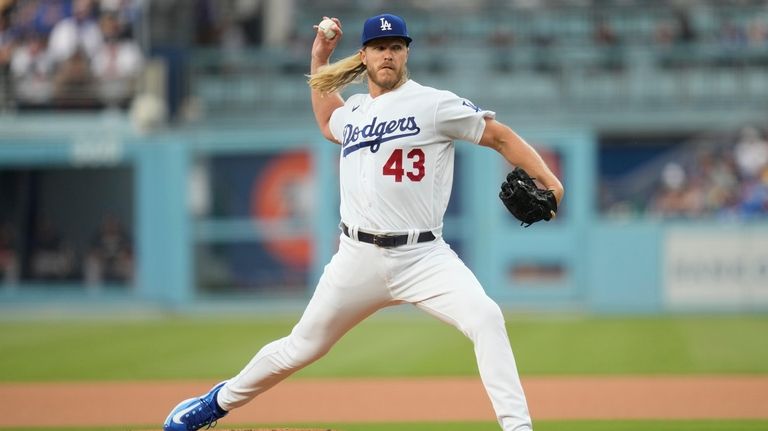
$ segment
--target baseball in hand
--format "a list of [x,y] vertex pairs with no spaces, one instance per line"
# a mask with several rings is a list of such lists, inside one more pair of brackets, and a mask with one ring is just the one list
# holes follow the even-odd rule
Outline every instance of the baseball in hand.
[[323,31],[325,38],[329,40],[334,38],[336,36],[336,32],[332,29],[335,25],[334,21],[328,18],[322,20],[318,25],[319,30]]

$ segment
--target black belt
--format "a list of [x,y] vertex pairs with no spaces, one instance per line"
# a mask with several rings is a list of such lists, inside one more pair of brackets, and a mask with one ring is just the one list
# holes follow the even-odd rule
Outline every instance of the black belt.
[[[369,232],[358,231],[357,238],[359,241],[375,245],[384,248],[389,248],[401,246],[407,244],[409,235],[408,234],[398,235],[383,235],[368,233]],[[418,243],[427,242],[437,239],[431,231],[424,231],[419,233],[417,240]],[[341,226],[343,233],[347,236],[351,238],[348,227],[342,223]]]

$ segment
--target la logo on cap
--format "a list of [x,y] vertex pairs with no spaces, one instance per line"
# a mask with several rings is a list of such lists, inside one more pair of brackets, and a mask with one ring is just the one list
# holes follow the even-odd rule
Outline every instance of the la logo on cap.
[[405,40],[407,46],[413,40],[408,34],[405,21],[401,17],[390,14],[378,14],[367,19],[364,24],[361,36],[361,45],[365,45],[371,41],[380,38],[399,37]]

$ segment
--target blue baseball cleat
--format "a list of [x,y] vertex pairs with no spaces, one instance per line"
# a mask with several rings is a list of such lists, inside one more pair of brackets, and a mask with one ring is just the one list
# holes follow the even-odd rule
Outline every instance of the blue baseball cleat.
[[228,412],[220,408],[216,401],[217,395],[226,382],[226,380],[216,385],[206,394],[200,397],[192,398],[183,401],[176,406],[171,412],[165,421],[163,428],[164,431],[194,431],[206,426],[210,428],[216,425],[217,420],[225,416]]

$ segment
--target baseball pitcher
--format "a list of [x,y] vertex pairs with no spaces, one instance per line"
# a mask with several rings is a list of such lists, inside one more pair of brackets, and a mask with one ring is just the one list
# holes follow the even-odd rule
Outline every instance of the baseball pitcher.
[[[537,152],[510,128],[494,119],[496,114],[450,92],[424,86],[408,78],[407,67],[411,38],[402,17],[383,13],[364,21],[359,52],[332,64],[328,61],[343,34],[339,19],[319,23],[312,48],[310,84],[313,111],[322,135],[339,146],[340,184],[340,246],[323,273],[303,315],[289,335],[264,346],[238,375],[218,384],[206,394],[183,401],[172,410],[165,423],[164,430],[195,430],[212,424],[233,409],[241,406],[323,355],[349,330],[378,309],[407,302],[455,327],[473,341],[480,375],[503,431],[532,430],[532,424],[500,307],[487,296],[479,281],[442,238],[443,218],[451,194],[454,160],[454,140],[467,141],[495,149],[516,169],[502,185],[500,196],[506,207],[526,224],[553,218],[565,190]],[[358,79],[367,79],[368,92],[343,99],[339,91]],[[538,188],[530,178],[536,178],[544,188]]]

